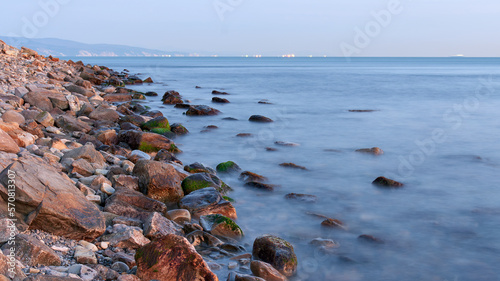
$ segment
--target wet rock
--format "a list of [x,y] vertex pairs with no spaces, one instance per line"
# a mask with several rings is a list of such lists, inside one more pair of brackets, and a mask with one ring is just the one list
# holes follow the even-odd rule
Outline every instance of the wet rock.
[[[26,276],[22,269],[23,269],[24,265],[20,262],[15,259],[16,258],[12,259],[11,258],[6,256],[0,251],[0,278],[2,278],[1,275],[5,276],[4,280],[20,281],[25,280]],[[8,280],[7,276],[12,276],[12,278]]]
[[303,166],[300,166],[296,164],[289,162],[291,163],[283,163],[279,164],[280,166],[290,168],[296,169],[307,170],[307,168]]
[[224,98],[214,97],[212,99],[213,104],[214,103],[230,103],[230,101]]
[[294,193],[290,193],[286,195],[285,196],[286,199],[291,199],[300,201],[308,203],[314,203],[317,201],[317,197],[313,195],[303,194]]
[[213,90],[212,93],[214,95],[228,95],[230,94],[226,92],[216,91],[218,90]]
[[217,115],[221,112],[218,110],[205,105],[192,105],[192,107],[191,105],[186,113],[187,116],[208,116]]
[[372,184],[382,187],[395,188],[403,187],[405,185],[402,183],[398,182],[394,180],[383,177],[379,177],[373,181]]
[[188,109],[192,106],[190,104],[186,103],[180,103],[178,104],[174,104],[176,105],[173,107],[183,109]]
[[267,181],[267,178],[263,176],[252,172],[246,171],[245,171],[240,174],[239,179],[246,182],[262,182]]
[[251,264],[250,269],[255,276],[265,279],[267,281],[285,281],[288,279],[287,278],[269,264],[261,261],[255,260],[251,262]]
[[172,141],[166,137],[162,135],[154,133],[136,131],[132,130],[122,131],[118,134],[118,141],[126,143],[133,149],[138,149],[146,153],[157,152],[162,149],[165,149],[172,152],[178,152],[178,149]]
[[222,215],[218,214],[211,214],[209,215],[205,215],[200,217],[200,222],[203,228],[207,231],[214,235],[236,239],[240,239],[243,235],[243,232],[239,226],[231,219]]
[[282,274],[288,277],[292,276],[296,273],[297,267],[297,258],[294,252],[293,246],[290,243],[283,239],[272,235],[264,235],[255,239],[252,253],[255,258],[270,264]]
[[105,212],[109,212],[118,215],[138,219],[144,222],[149,216],[153,212],[165,213],[167,209],[166,205],[163,203],[145,196],[141,193],[136,191],[125,188],[117,188],[114,194],[107,199],[104,209]]
[[229,277],[228,280],[241,281],[267,281],[264,279],[259,277],[243,274],[237,274],[233,272],[230,272],[234,274],[234,279],[231,280]]
[[316,238],[312,240],[311,240],[309,244],[317,246],[327,248],[325,249],[338,248],[340,245],[338,243],[333,240],[330,239]]
[[183,125],[178,123],[175,123],[171,125],[171,131],[177,135],[185,135],[189,133],[189,132]]
[[20,125],[24,124],[26,120],[25,119],[23,115],[18,112],[14,110],[6,110],[1,116],[4,122],[14,122]]
[[207,187],[193,192],[181,199],[179,204],[180,208],[186,209],[190,212],[193,217],[198,218],[203,215],[216,214],[221,214],[232,219],[236,219],[237,217],[235,209],[230,202],[226,201],[220,193],[213,187]]
[[127,188],[127,189],[139,191],[139,188],[138,177],[127,175],[116,175],[111,178],[112,185],[115,189],[118,188]]
[[120,102],[131,101],[132,99],[132,95],[130,94],[107,94],[103,96],[104,100],[111,103],[116,102]]
[[88,265],[91,267],[97,272],[97,276],[99,279],[99,277],[104,280],[115,280],[121,276],[120,274],[115,271],[107,267],[100,264],[96,264],[98,265]]
[[356,152],[365,153],[376,155],[381,155],[385,152],[383,150],[378,147],[372,147],[374,148],[369,148],[357,149]]
[[343,229],[345,228],[343,222],[337,219],[330,218],[326,218],[321,224],[323,226],[331,228],[339,228]]
[[142,125],[141,126],[142,129],[145,130],[151,130],[156,128],[167,129],[165,130],[170,130],[170,127],[168,119],[162,116],[159,116],[148,121]]
[[151,91],[149,91],[145,93],[145,96],[158,96],[158,93]]
[[183,102],[181,97],[179,93],[175,91],[168,91],[163,95],[162,100],[164,104],[182,104]]
[[155,279],[160,281],[181,280],[197,280],[214,281],[218,280],[217,276],[211,272],[208,266],[201,256],[196,251],[194,247],[190,244],[186,238],[171,234],[166,236],[140,248],[136,251],[137,269],[137,276],[143,280],[150,280]]
[[371,243],[380,244],[384,244],[384,241],[381,239],[371,235],[363,234],[359,236],[358,235],[358,240]]
[[195,163],[184,166],[184,170],[190,173],[203,173],[216,174],[216,172],[214,169],[204,165],[198,162],[195,162]]
[[274,185],[267,184],[259,182],[250,181],[245,183],[245,186],[251,187],[257,189],[269,191],[273,191],[274,189]]
[[144,235],[148,238],[152,240],[158,238],[171,234],[182,235],[183,233],[181,227],[175,223],[161,215],[160,213],[154,212],[148,217],[144,223]]
[[298,146],[301,144],[291,142],[283,141],[276,141],[275,143],[276,145],[285,146]]
[[273,104],[266,99],[262,99],[264,100],[261,100],[257,103],[262,104]]
[[129,274],[123,274],[125,275],[120,275],[117,279],[117,281],[141,281],[141,279],[135,275]]
[[6,132],[1,129],[0,130],[0,151],[6,152],[9,153],[18,153],[20,150],[19,146],[17,144]]
[[216,168],[217,172],[222,173],[230,173],[237,172],[241,171],[241,169],[237,164],[232,161],[229,161],[225,162],[218,164]]
[[116,262],[111,265],[111,269],[119,273],[121,273],[129,271],[130,269],[128,265],[122,262]]
[[350,112],[354,112],[361,113],[372,112],[377,111],[379,110],[375,110],[367,109],[369,110],[363,109],[355,109],[351,110],[347,110]]
[[138,177],[139,181],[139,187],[142,193],[143,193],[149,197],[164,202],[178,202],[184,195],[183,188],[181,187],[181,183],[186,177],[184,174],[180,173],[170,164],[164,162],[140,160],[136,164],[133,171],[133,175]]
[[254,136],[250,133],[240,133],[235,136],[237,137],[250,137]]
[[[151,156],[148,154],[142,151],[138,150],[134,150],[129,154],[128,159],[133,163],[137,163],[138,161],[145,160],[151,160]],[[135,168],[135,165],[134,166]]]
[[187,177],[183,180],[181,185],[183,190],[186,195],[194,191],[204,188],[208,187],[212,187],[216,188],[220,192],[225,193],[232,189],[228,186],[221,180],[216,176],[212,174],[204,173],[197,173]]
[[[53,234],[73,239],[93,239],[101,235],[105,229],[105,219],[99,210],[93,203],[89,202],[66,175],[60,174],[58,170],[43,160],[33,156],[25,155],[16,162],[12,164],[0,174],[0,181],[4,186],[8,186],[8,170],[16,173],[16,215],[34,229],[40,229]],[[7,198],[7,190],[0,187],[0,195]]]
[[115,247],[124,248],[129,248],[136,249],[141,247],[151,242],[144,236],[142,231],[140,228],[123,225],[117,224],[113,226],[113,233],[104,235],[100,238],[103,241],[109,242],[111,246]]
[[[8,256],[11,255],[15,255],[16,259],[20,260],[23,263],[30,266],[56,266],[61,265],[61,260],[57,254],[53,250],[37,239],[31,236],[24,234],[18,234],[15,238],[15,243],[14,248],[12,245],[6,244],[2,247],[3,252]],[[12,254],[10,251],[11,246],[15,250]]]
[[115,130],[110,129],[110,130],[99,131],[96,136],[97,136],[97,139],[105,145],[113,145],[118,143],[118,141],[117,134]]
[[266,123],[273,122],[273,120],[267,117],[260,115],[252,115],[249,119],[249,121],[256,122]]

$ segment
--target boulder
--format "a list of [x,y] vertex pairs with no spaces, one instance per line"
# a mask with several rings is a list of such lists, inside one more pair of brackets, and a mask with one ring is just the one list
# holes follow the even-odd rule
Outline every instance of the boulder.
[[95,172],[95,168],[86,160],[82,158],[72,161],[71,168],[72,166],[71,173],[75,174],[79,174],[85,177],[92,176]]
[[315,203],[317,200],[317,196],[313,195],[305,194],[294,193],[290,193],[284,196],[287,199],[292,199],[308,203]]
[[118,102],[131,101],[132,99],[132,95],[130,94],[107,94],[103,96],[104,100],[108,102]]
[[13,257],[11,257],[5,256],[0,250],[0,281],[2,277],[2,275],[11,278],[9,279],[5,278],[4,280],[18,281],[22,281],[26,279],[26,275],[23,271],[23,269],[24,265]]
[[228,95],[230,94],[226,92],[216,91],[218,90],[213,90],[212,93],[214,95]]
[[10,105],[15,108],[21,107],[24,103],[24,101],[21,97],[14,95],[7,94],[7,95],[1,93],[0,91],[0,101],[2,101],[5,103]]
[[87,248],[78,245],[75,248],[74,256],[73,256],[77,263],[84,264],[97,264],[97,258],[93,251]]
[[243,232],[239,226],[231,219],[222,215],[218,214],[211,214],[209,215],[205,215],[200,217],[200,222],[201,226],[205,229],[205,231],[212,233],[211,234],[234,239],[239,239],[243,236]]
[[198,162],[195,162],[195,163],[184,166],[184,170],[187,172],[192,173],[203,173],[216,174],[216,171],[212,168]]
[[69,84],[71,85],[65,85],[64,87],[70,92],[77,93],[86,97],[91,97],[95,94],[93,92],[89,90],[84,87],[75,85],[73,84]]
[[22,114],[14,110],[6,110],[1,116],[4,122],[14,122],[20,125],[24,124],[26,120]]
[[158,161],[144,160],[140,160],[135,165],[133,171],[133,175],[138,177],[139,181],[139,187],[142,193],[143,193],[149,197],[162,202],[178,202],[184,195],[181,183],[186,176],[184,174],[180,173],[170,164]]
[[185,178],[182,182],[182,188],[185,194],[188,194],[194,191],[204,188],[208,187],[212,187],[216,188],[220,193],[225,193],[232,189],[216,176],[212,174],[206,173],[196,173]]
[[6,132],[1,129],[0,130],[0,151],[6,152],[9,153],[18,153],[20,150],[19,146],[17,144]]
[[252,254],[255,259],[263,261],[270,264],[282,274],[288,277],[292,276],[296,273],[298,264],[296,255],[295,255],[293,247],[290,243],[283,239],[272,235],[264,235],[255,239],[253,246]]
[[157,212],[154,212],[148,217],[144,223],[143,231],[145,236],[146,237],[152,240],[158,238],[171,234],[182,235],[183,233],[181,227],[175,223],[170,220],[166,218],[161,214]]
[[215,214],[219,214],[223,215],[232,219],[236,219],[237,217],[236,211],[230,202],[225,200],[221,194],[213,187],[208,187],[201,189],[197,190],[182,198],[179,204],[180,208],[186,209],[190,212],[193,217],[198,218],[204,215]]
[[267,281],[285,281],[288,279],[268,263],[256,260],[255,260],[251,262],[250,268],[253,274],[258,277],[265,279]]
[[244,185],[250,187],[257,189],[268,191],[273,191],[275,186],[275,185],[268,184],[259,182],[249,181],[244,184]]
[[144,222],[153,212],[165,213],[167,209],[166,205],[163,203],[145,196],[140,192],[125,188],[117,188],[115,193],[107,199],[104,209],[105,212],[109,212],[117,215],[139,219]]
[[169,122],[167,118],[162,116],[160,116],[152,119],[141,125],[141,128],[145,130],[151,130],[156,128],[167,129],[165,130],[170,130],[170,127]]
[[162,149],[165,149],[169,151],[172,151],[177,149],[175,145],[171,140],[164,136],[154,133],[144,132],[133,130],[126,131],[120,131],[118,135],[118,141],[126,143],[133,149],[138,149],[144,152],[150,153],[151,152],[157,152]]
[[164,104],[182,104],[183,102],[181,97],[178,92],[174,91],[168,91],[163,95],[162,100]]
[[173,123],[175,124],[171,124],[171,130],[174,134],[179,135],[185,135],[189,133],[188,129],[186,129],[183,125],[178,123]]
[[246,182],[262,182],[267,181],[267,178],[261,175],[249,171],[245,171],[240,174],[239,179]]
[[186,238],[172,234],[171,234],[156,240],[149,244],[138,249],[135,256],[137,263],[137,276],[142,280],[157,280],[161,281],[180,280],[218,281],[217,276],[211,271],[206,263],[203,259],[196,251]]
[[226,161],[228,162],[224,162],[217,165],[216,168],[217,172],[222,173],[232,173],[241,171],[241,169],[237,164],[232,161]]
[[34,92],[30,91],[23,97],[24,101],[44,111],[50,111],[54,108],[53,107],[52,103],[48,97],[48,96],[44,95],[43,92]]
[[[15,257],[23,263],[30,266],[57,266],[61,265],[61,259],[54,251],[39,240],[31,236],[24,234],[18,234],[15,239],[15,252],[14,250]],[[11,255],[10,251],[11,245],[6,244],[2,247],[2,251],[7,255]]]
[[5,169],[0,174],[0,194],[3,198],[7,198],[9,177],[9,173],[16,173],[16,214],[19,219],[26,222],[32,229],[40,229],[53,234],[73,239],[93,239],[105,232],[105,218],[95,205],[87,200],[70,179],[64,174],[60,174],[58,170],[48,163],[41,159],[30,155],[25,155]]
[[208,116],[217,115],[221,112],[218,110],[205,105],[192,105],[192,107],[191,105],[186,113],[187,116]]
[[167,212],[166,217],[171,220],[179,224],[190,223],[191,221],[191,215],[189,211],[185,209],[175,209]]
[[116,130],[111,129],[109,130],[100,131],[95,135],[97,135],[97,139],[101,142],[106,145],[113,145],[118,143],[118,139],[117,135]]
[[264,123],[273,122],[273,120],[267,117],[260,115],[252,115],[249,119],[249,121],[255,122],[259,122]]

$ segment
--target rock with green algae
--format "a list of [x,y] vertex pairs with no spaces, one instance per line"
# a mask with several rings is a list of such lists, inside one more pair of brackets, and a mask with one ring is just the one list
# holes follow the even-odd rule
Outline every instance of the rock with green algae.
[[169,122],[167,118],[162,116],[159,116],[148,121],[141,125],[141,128],[147,130],[151,130],[155,128],[159,128],[166,129],[170,130],[170,126]]
[[179,135],[185,135],[189,133],[188,129],[185,128],[182,124],[178,123],[175,123],[171,125],[171,130],[174,134]]
[[211,215],[201,216],[200,221],[201,225],[206,231],[211,233],[211,234],[235,239],[239,239],[243,236],[243,232],[239,226],[231,219],[227,217],[220,214],[209,214]]
[[137,265],[137,276],[142,280],[157,280],[161,281],[178,280],[191,280],[218,281],[217,277],[209,268],[207,264],[203,259],[196,251],[186,238],[172,234],[169,234],[146,245],[136,250],[135,258]]
[[212,174],[206,173],[196,173],[185,178],[182,182],[182,186],[183,190],[186,195],[194,191],[204,188],[208,187],[212,187],[216,188],[219,192],[224,193],[228,192],[232,189],[216,176]]
[[283,239],[272,235],[264,235],[255,239],[252,252],[253,256],[256,260],[260,260],[266,262],[270,264],[282,274],[288,277],[295,275],[297,268],[298,263],[296,255],[295,255],[293,246],[290,243]]
[[226,161],[228,162],[224,162],[217,165],[216,168],[217,172],[222,173],[228,173],[237,172],[241,171],[241,169],[237,164],[232,161]]
[[237,214],[235,209],[229,201],[230,198],[222,196],[214,187],[207,187],[192,192],[181,199],[179,203],[180,208],[188,210],[194,218],[198,218],[204,215],[216,214],[220,214],[233,219],[237,219]]

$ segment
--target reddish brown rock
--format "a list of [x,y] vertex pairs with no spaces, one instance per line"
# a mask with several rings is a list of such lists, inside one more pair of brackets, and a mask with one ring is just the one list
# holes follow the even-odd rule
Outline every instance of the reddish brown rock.
[[255,258],[270,264],[282,274],[288,277],[292,276],[296,273],[298,262],[293,247],[290,243],[283,239],[272,235],[264,235],[255,239],[253,246],[253,251],[252,253]]
[[201,281],[218,281],[217,276],[211,271],[206,263],[203,259],[196,251],[186,238],[172,234],[166,236],[138,249],[136,253],[137,269],[137,276],[143,280],[151,280],[155,279],[161,281],[169,281],[173,280],[186,281],[194,280]]
[[184,195],[181,185],[182,180],[187,176],[179,172],[170,164],[156,161],[141,160],[136,163],[133,171],[133,175],[139,177],[139,187],[142,193],[143,193],[149,197],[162,202],[178,202]]
[[373,181],[372,184],[382,187],[393,188],[399,188],[404,186],[404,184],[391,179],[390,179],[383,177],[379,177]]
[[266,280],[267,281],[285,281],[288,279],[287,278],[269,264],[261,261],[255,260],[251,262],[251,264],[250,269],[255,276],[260,277]]
[[126,188],[118,188],[117,186],[116,192],[106,200],[104,211],[107,212],[122,216],[139,219],[144,222],[149,216],[153,212],[165,213],[167,210],[166,204],[150,198],[137,191]]
[[20,150],[19,146],[17,144],[6,132],[1,129],[0,130],[0,151],[6,152],[9,153],[18,153]]
[[192,105],[192,107],[191,105],[186,113],[187,116],[206,116],[217,115],[221,112],[218,110],[205,105]]
[[[24,234],[18,234],[15,239],[16,243],[14,249],[15,247],[15,255],[17,259],[21,261],[25,264],[31,266],[57,266],[61,265],[61,260],[57,254],[53,250],[37,239],[31,236]],[[9,256],[11,246],[9,244],[5,244],[1,249]]]

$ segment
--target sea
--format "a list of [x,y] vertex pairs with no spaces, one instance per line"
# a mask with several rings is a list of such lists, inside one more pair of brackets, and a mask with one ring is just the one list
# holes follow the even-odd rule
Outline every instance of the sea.
[[[135,91],[156,91],[159,97],[148,97],[144,104],[163,113],[171,123],[182,123],[191,133],[174,140],[183,152],[177,156],[185,164],[200,162],[213,167],[222,162],[232,160],[244,170],[264,175],[275,188],[272,192],[253,189],[245,186],[235,175],[220,177],[235,190],[229,194],[238,213],[237,222],[246,234],[241,242],[250,253],[254,239],[263,234],[273,234],[292,242],[299,263],[297,275],[289,280],[437,280],[443,281],[482,280],[500,280],[500,58],[329,58],[163,57],[157,58],[78,58],[89,64],[105,65],[117,71],[126,69],[142,78],[152,77],[155,83],[131,86]],[[191,117],[184,114],[186,110],[162,104],[161,97],[168,90],[175,90],[192,103],[208,105],[223,112],[216,116]],[[403,188],[387,189],[373,185],[372,181],[381,175],[405,183]],[[324,250],[310,243],[315,238],[331,239],[338,243],[338,248]],[[217,104],[211,102],[213,90],[225,91],[230,104]],[[322,226],[323,216],[343,221],[344,228],[329,228]],[[288,193],[316,195],[316,202],[286,199]],[[248,122],[249,117],[256,114],[267,116],[275,121],[271,123]],[[383,155],[360,153],[356,149],[378,147],[385,151]],[[378,238],[381,243],[371,243],[358,238],[364,234]],[[222,270],[214,271],[222,281],[227,278],[228,269],[225,265]],[[304,167],[308,170],[294,169],[278,165],[291,162]],[[297,144],[293,146],[276,145],[279,141]],[[219,129],[205,130],[207,125],[215,125]],[[241,133],[249,133],[250,137],[236,137]],[[247,269],[239,267],[236,271],[249,273]],[[227,259],[217,261],[227,265]]]

